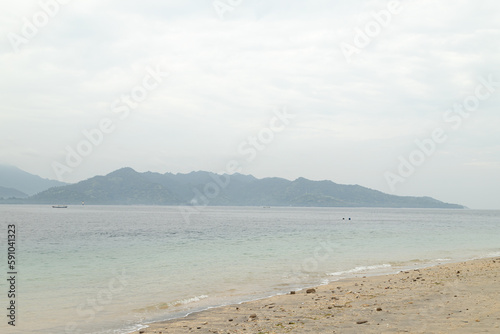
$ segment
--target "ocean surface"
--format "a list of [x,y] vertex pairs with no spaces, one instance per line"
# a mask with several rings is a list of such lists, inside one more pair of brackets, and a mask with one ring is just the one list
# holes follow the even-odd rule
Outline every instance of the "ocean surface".
[[[0,268],[3,274],[0,286],[2,317],[0,333],[127,333],[153,322],[179,317],[208,308],[275,295],[348,277],[394,273],[400,270],[484,257],[500,256],[500,211],[421,209],[207,207],[196,210],[189,208],[141,206],[71,206],[66,209],[54,209],[49,206],[0,206]],[[7,325],[8,302],[7,232],[9,223],[16,225],[16,327]]]

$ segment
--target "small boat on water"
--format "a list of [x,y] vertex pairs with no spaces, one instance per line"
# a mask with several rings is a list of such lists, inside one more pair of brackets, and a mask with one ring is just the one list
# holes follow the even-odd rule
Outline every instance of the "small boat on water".
[[66,208],[69,206],[65,205],[53,205],[52,208]]

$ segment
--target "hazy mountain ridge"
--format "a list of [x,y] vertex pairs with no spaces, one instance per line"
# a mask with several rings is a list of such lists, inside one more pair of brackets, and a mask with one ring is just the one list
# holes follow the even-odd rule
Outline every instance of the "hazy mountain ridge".
[[1,186],[0,187],[0,199],[17,198],[25,198],[30,196],[25,193],[13,188],[9,188]]
[[49,189],[27,199],[28,203],[45,204],[63,203],[68,204],[79,204],[84,200],[86,204],[145,205],[191,205],[264,206],[309,206],[332,207],[382,207],[405,208],[465,208],[461,205],[445,203],[429,197],[407,197],[391,195],[357,185],[343,185],[328,181],[312,181],[301,177],[293,181],[280,178],[270,178],[258,179],[250,175],[235,174],[231,175],[221,175],[200,171],[186,174],[158,173],[151,172],[139,173],[130,168],[123,168],[104,176],[98,176],[73,184]]
[[0,186],[7,188],[10,188],[25,194],[25,196],[13,196],[16,197],[27,197],[46,190],[52,187],[63,186],[67,184],[65,183],[54,180],[45,179],[39,176],[31,174],[13,166],[4,165],[0,165]]

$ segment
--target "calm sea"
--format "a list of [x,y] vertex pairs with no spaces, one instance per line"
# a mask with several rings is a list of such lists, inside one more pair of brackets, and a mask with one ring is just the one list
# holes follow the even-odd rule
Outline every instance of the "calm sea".
[[[150,322],[164,320],[212,307],[270,296],[347,277],[395,272],[404,269],[490,256],[500,256],[500,211],[417,209],[274,208],[234,207],[208,207],[190,215],[175,207],[121,206],[71,206],[66,209],[54,209],[49,206],[0,206],[0,269],[4,278],[0,284],[1,318],[0,333],[127,333]],[[9,223],[16,225],[16,327],[7,325],[8,302],[7,231]]]

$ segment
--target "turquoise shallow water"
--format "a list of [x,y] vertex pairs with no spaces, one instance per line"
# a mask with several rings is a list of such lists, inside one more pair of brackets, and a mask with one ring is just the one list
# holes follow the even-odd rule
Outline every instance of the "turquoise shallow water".
[[[206,308],[268,296],[356,275],[370,275],[395,272],[404,268],[418,267],[475,258],[500,255],[500,211],[395,209],[206,207],[186,218],[177,207],[108,206],[76,206],[65,209],[53,209],[49,206],[0,206],[1,245],[0,260],[2,272],[7,276],[6,255],[7,224],[17,224],[18,293],[17,326],[13,328],[4,320],[0,325],[1,333],[125,333],[151,322],[177,317]],[[0,288],[1,302],[6,305],[7,282],[3,279]]]

